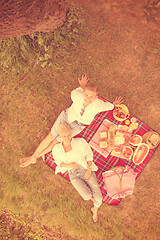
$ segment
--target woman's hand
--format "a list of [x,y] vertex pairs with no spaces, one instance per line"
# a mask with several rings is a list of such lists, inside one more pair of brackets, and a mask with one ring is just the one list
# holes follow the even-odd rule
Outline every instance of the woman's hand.
[[20,167],[26,167],[32,163],[35,164],[36,162],[36,158],[32,156],[28,157],[22,158],[20,160]]
[[88,168],[85,173],[84,175],[84,179],[87,180],[91,177],[91,168]]

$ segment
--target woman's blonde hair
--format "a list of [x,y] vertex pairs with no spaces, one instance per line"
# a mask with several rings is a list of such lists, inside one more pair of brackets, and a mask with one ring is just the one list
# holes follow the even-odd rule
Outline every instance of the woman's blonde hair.
[[60,136],[61,134],[61,133],[65,132],[69,132],[70,131],[71,133],[71,128],[69,124],[67,123],[60,123],[58,127],[58,132]]

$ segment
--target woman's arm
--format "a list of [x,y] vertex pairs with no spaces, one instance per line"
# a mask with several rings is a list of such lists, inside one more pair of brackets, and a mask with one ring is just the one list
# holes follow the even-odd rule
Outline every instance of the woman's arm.
[[79,164],[74,162],[70,163],[66,163],[62,162],[60,165],[60,167],[70,168],[73,169],[77,169],[79,166]]
[[90,178],[92,169],[92,161],[88,161],[87,164],[87,169],[84,176],[84,179],[87,180]]

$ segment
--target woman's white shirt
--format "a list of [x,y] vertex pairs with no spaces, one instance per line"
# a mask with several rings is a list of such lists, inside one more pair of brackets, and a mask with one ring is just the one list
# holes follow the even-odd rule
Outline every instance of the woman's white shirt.
[[83,167],[87,169],[87,163],[88,161],[92,161],[92,171],[97,171],[98,168],[97,167],[93,162],[93,153],[89,145],[84,138],[74,138],[71,140],[71,144],[72,150],[66,153],[63,147],[62,142],[55,145],[52,151],[53,157],[57,165],[55,173],[56,174],[59,172],[63,173],[70,169],[71,168],[62,167],[60,166],[62,162],[66,163],[70,163],[74,162],[77,163]]

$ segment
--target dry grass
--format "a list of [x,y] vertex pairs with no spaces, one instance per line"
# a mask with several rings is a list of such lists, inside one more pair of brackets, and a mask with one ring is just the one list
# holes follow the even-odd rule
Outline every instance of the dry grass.
[[[159,214],[159,166],[158,162],[160,153],[159,148],[155,153],[136,182],[134,194],[126,198],[116,207],[103,204],[100,210],[100,219],[97,224],[93,224],[90,211],[91,203],[82,200],[69,182],[58,176],[54,176],[54,172],[45,165],[40,159],[35,166],[30,166],[24,169],[19,169],[19,159],[23,156],[30,155],[48,132],[59,113],[70,105],[70,91],[77,86],[77,77],[84,72],[100,86],[100,95],[113,102],[115,96],[122,95],[125,99],[125,103],[129,108],[130,112],[156,131],[160,132],[159,104],[160,94],[159,80],[160,72],[160,44],[157,32],[145,25],[138,19],[125,11],[112,12],[110,8],[102,9],[101,4],[94,8],[84,4],[83,33],[80,37],[81,40],[74,49],[68,49],[66,56],[66,67],[59,65],[57,69],[42,69],[38,67],[28,74],[15,77],[8,73],[1,72],[1,89],[3,96],[1,103],[2,117],[1,138],[2,148],[0,152],[1,159],[0,182],[0,209],[6,208],[10,212],[20,214],[21,218],[27,213],[31,224],[39,220],[38,224],[46,239],[64,239],[127,240],[149,239],[157,240],[160,235],[159,227],[160,223]],[[37,238],[30,239],[42,239],[42,235]]]

